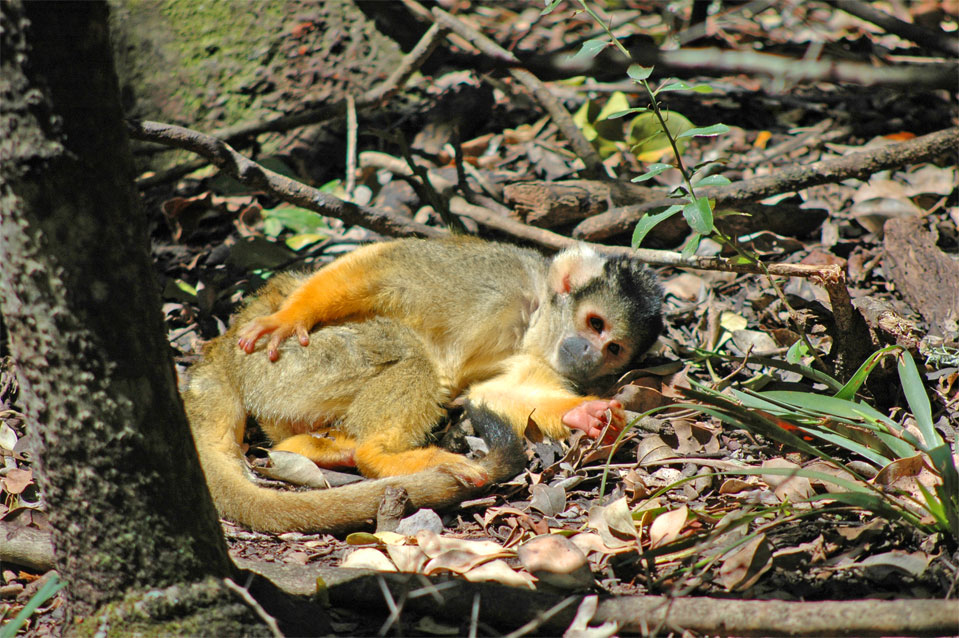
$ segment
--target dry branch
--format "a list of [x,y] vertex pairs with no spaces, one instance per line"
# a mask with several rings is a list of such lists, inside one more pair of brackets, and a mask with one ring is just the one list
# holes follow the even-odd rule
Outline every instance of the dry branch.
[[337,218],[350,225],[358,225],[388,236],[411,236],[435,237],[445,234],[442,230],[424,225],[391,213],[377,210],[344,201],[265,168],[234,150],[230,145],[212,136],[178,126],[146,121],[128,121],[127,125],[130,136],[136,139],[161,143],[197,153],[242,183],[261,189],[281,199],[324,215]]
[[933,30],[909,23],[874,8],[870,5],[860,0],[836,0],[836,6],[839,10],[876,25],[888,32],[920,45],[948,55],[953,58],[959,57],[959,42],[954,35],[948,35],[940,30]]
[[[959,144],[959,127],[953,127],[900,143],[891,143],[872,149],[855,152],[839,158],[824,160],[807,165],[779,169],[774,173],[722,186],[701,189],[698,193],[716,200],[717,206],[728,207],[764,199],[770,196],[828,183],[836,183],[850,178],[863,179],[879,171],[927,161],[945,154],[954,154]],[[573,231],[573,237],[595,241],[627,232],[649,210],[686,202],[676,198],[665,198],[659,201],[613,209],[583,221]]]
[[[701,634],[752,636],[925,636],[954,634],[958,628],[954,601],[925,599],[919,600],[874,600],[807,602],[766,601],[700,597],[692,598],[672,598],[665,596],[603,597],[590,624],[597,625],[610,621],[618,623],[621,633],[641,633],[647,635],[662,627],[679,634],[686,630]],[[565,596],[504,586],[496,583],[478,583],[412,574],[378,573],[373,571],[287,565],[241,560],[239,566],[265,576],[290,594],[309,595],[315,592],[318,577],[324,582],[332,605],[367,611],[372,607],[385,613],[389,608],[384,596],[384,588],[394,600],[405,600],[404,611],[444,618],[456,623],[470,617],[475,600],[479,598],[479,621],[505,630],[531,623],[542,633],[561,635],[569,626],[584,595]]]

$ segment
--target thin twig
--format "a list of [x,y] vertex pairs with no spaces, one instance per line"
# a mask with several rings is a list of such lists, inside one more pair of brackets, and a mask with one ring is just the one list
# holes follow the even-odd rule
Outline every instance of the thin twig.
[[357,149],[357,137],[358,129],[355,99],[351,96],[347,96],[347,123],[346,172],[345,189],[347,197],[350,201],[354,201],[354,192],[356,185]]
[[283,638],[284,634],[280,630],[275,618],[270,615],[266,611],[253,597],[248,590],[240,586],[228,577],[222,580],[227,588],[237,593],[250,608],[260,617],[270,630],[274,638]]

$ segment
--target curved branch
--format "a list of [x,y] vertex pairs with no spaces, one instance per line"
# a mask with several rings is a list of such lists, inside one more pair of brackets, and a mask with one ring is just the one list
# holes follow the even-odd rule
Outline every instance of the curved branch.
[[147,121],[127,121],[127,128],[131,137],[146,141],[157,142],[197,153],[242,183],[261,189],[281,199],[321,214],[339,219],[350,225],[358,225],[388,236],[411,236],[434,237],[445,235],[445,231],[409,220],[397,215],[344,201],[265,168],[234,150],[230,145],[215,137],[179,126]]

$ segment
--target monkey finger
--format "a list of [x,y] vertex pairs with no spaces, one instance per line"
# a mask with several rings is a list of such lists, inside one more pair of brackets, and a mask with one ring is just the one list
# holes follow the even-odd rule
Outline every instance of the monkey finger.
[[256,319],[247,323],[247,324],[238,330],[238,346],[248,354],[252,353],[255,349],[256,342],[263,336],[274,331],[276,326],[271,325],[260,319]]
[[298,337],[299,342],[301,346],[305,347],[309,345],[310,341],[308,330],[305,326],[301,325],[297,325],[295,329]]
[[270,339],[267,350],[268,350],[268,357],[271,362],[277,361],[279,356],[278,352],[279,344],[286,338],[278,334],[273,334]]

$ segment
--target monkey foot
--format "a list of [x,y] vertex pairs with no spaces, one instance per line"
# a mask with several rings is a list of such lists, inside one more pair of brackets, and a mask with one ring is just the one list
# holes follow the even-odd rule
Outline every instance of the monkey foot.
[[257,341],[263,336],[269,334],[270,338],[266,348],[270,361],[276,361],[278,357],[278,349],[280,344],[289,337],[296,334],[301,345],[305,347],[309,344],[309,326],[301,323],[287,321],[277,315],[281,313],[275,313],[270,315],[257,318],[245,324],[237,330],[238,342],[238,347],[248,354],[254,352]]
[[489,475],[486,469],[476,463],[464,459],[463,461],[457,462],[445,463],[435,466],[437,470],[449,474],[454,477],[457,481],[466,486],[477,487],[482,487],[489,482]]
[[597,438],[602,435],[605,428],[606,433],[603,439],[603,443],[612,443],[625,425],[626,419],[622,404],[615,400],[592,400],[583,403],[568,411],[562,418],[562,422],[570,428],[583,430],[590,438]]

